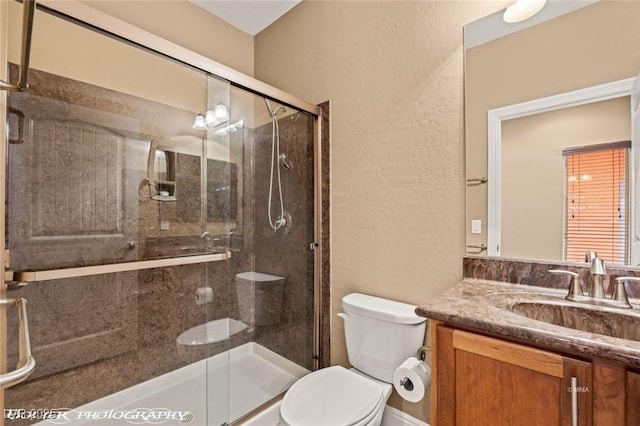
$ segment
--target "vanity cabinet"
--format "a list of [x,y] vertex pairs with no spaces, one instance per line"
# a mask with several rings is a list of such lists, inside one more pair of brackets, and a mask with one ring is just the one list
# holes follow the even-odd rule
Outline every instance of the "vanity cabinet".
[[[580,426],[640,426],[640,373],[632,371],[620,364],[596,358],[585,361],[558,353],[450,327],[436,321],[431,321],[432,368],[431,417],[431,426],[465,426],[469,425],[504,426],[553,425],[572,426],[572,415]],[[572,377],[576,383],[577,409],[572,408]]]
[[627,417],[626,422],[629,425],[640,425],[640,374],[630,372],[626,372],[626,385],[625,389],[626,397],[626,413]]
[[[432,366],[433,370],[432,413],[432,426],[475,425],[500,426],[514,426],[538,425],[543,426],[577,424],[583,426],[592,425],[592,363],[542,350],[432,323]],[[576,390],[577,404],[572,408],[572,379]],[[578,423],[572,423],[572,418],[576,419]]]

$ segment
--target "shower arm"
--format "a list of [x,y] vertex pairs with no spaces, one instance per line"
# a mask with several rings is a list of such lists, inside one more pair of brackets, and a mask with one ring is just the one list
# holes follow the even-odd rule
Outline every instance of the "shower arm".
[[30,57],[31,44],[33,24],[36,2],[36,0],[23,0],[23,20],[22,43],[21,60],[19,80],[17,84],[13,84],[0,80],[0,90],[13,91],[21,92],[28,88],[28,76]]

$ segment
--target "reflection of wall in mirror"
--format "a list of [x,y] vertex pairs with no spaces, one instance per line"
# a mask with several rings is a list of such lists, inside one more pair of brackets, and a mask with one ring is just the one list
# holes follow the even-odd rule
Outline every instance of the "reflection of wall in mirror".
[[[617,2],[600,2],[554,19],[475,47],[465,51],[465,110],[466,178],[487,176],[487,110],[635,76],[640,69],[640,50],[636,48],[640,35],[640,2]],[[470,219],[481,219],[485,224],[487,219],[487,185],[467,187],[467,244],[478,244],[487,242],[485,225],[482,234],[470,234]]]
[[563,149],[631,139],[631,124],[629,110],[630,100],[628,96],[616,99],[505,121],[502,126],[502,214],[501,255],[506,257],[560,260],[563,256],[564,198],[565,184],[564,180],[565,166],[562,154]]

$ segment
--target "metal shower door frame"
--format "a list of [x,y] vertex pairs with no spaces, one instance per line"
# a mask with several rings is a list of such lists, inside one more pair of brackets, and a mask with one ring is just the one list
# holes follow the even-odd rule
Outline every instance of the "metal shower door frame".
[[[0,40],[4,40],[0,45],[0,79],[6,81],[8,77],[8,63],[7,59],[8,51],[7,39],[8,35],[8,3],[3,1],[0,4]],[[7,306],[3,304],[0,308],[0,355],[0,374],[7,373]],[[0,149],[0,174],[3,178],[0,187],[0,199],[5,201],[6,193],[5,177],[6,175],[6,164],[7,130],[6,120],[2,119],[0,122],[0,137],[2,140],[2,149]],[[0,116],[6,117],[7,109],[7,91],[0,91]],[[4,426],[4,412],[5,408],[4,401],[4,389],[0,388],[0,426]],[[6,299],[7,295],[4,274],[0,274],[0,299]],[[6,241],[5,234],[5,220],[0,220],[0,238],[2,242]],[[5,265],[7,261],[5,250],[0,250],[0,265]],[[6,213],[5,204],[3,201],[0,205],[0,217],[4,218]]]

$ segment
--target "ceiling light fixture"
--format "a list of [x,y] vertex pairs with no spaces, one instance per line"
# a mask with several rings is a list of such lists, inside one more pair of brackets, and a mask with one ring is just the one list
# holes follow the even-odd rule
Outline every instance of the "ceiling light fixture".
[[195,118],[192,128],[196,130],[204,130],[221,125],[229,120],[229,115],[228,108],[222,103],[215,106],[213,110],[208,110],[203,113],[199,113]]
[[195,118],[192,128],[196,130],[206,130],[207,128],[205,117],[202,113],[199,113]]
[[535,15],[543,8],[546,3],[546,0],[518,0],[507,8],[503,16],[504,21],[508,23],[515,23],[523,21]]

